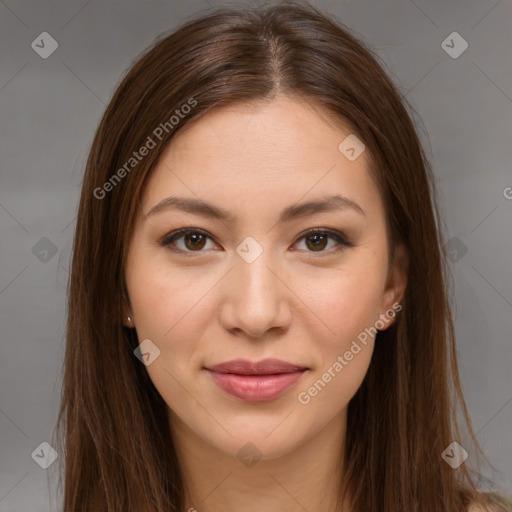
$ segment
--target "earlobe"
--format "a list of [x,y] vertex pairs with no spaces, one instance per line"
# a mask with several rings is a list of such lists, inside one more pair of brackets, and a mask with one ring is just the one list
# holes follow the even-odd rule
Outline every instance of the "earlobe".
[[128,328],[132,328],[134,327],[134,323],[132,318],[132,314],[129,307],[129,303],[125,295],[122,295],[123,301],[124,302],[122,306],[123,313],[122,314],[122,325]]
[[134,324],[133,320],[130,315],[123,315],[123,325],[128,328],[133,328],[134,326]]

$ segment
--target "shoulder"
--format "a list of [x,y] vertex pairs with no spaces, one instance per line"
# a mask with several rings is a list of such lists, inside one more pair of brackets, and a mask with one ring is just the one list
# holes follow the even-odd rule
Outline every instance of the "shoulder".
[[476,504],[471,504],[468,508],[468,512],[498,512],[498,510],[495,505],[490,504],[486,506],[484,506]]
[[488,492],[483,494],[488,503],[487,505],[481,505],[476,503],[472,504],[468,507],[468,512],[512,512],[512,498],[499,493],[492,493]]

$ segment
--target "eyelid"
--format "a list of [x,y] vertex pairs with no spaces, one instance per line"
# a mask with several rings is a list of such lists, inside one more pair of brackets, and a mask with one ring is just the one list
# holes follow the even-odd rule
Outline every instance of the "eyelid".
[[[171,244],[175,240],[186,234],[191,233],[197,233],[209,238],[217,243],[214,237],[210,234],[204,230],[200,228],[189,227],[185,227],[173,231],[167,234],[159,241],[162,246],[167,246]],[[186,252],[190,253],[197,252],[206,252],[204,251],[183,251],[176,248],[175,250],[179,252]]]
[[[305,251],[308,253],[314,255],[331,254],[339,250],[344,247],[354,247],[355,245],[346,237],[344,233],[335,229],[317,227],[315,228],[310,228],[300,233],[296,238],[293,244],[294,245],[309,235],[317,234],[324,234],[335,240],[340,247],[324,251]],[[197,233],[209,238],[218,245],[219,245],[215,238],[206,231],[200,228],[188,227],[184,227],[173,231],[164,236],[160,241],[160,245],[167,247],[170,246],[173,241],[188,233]],[[205,252],[209,252],[204,250],[192,251],[185,251],[178,248],[174,247],[169,249],[184,254],[191,254]]]
[[350,242],[347,236],[342,232],[338,230],[329,228],[311,228],[302,232],[298,235],[295,243],[300,240],[304,238],[308,235],[316,234],[316,233],[329,235],[332,238],[336,240],[339,244],[349,246],[353,248],[354,244]]

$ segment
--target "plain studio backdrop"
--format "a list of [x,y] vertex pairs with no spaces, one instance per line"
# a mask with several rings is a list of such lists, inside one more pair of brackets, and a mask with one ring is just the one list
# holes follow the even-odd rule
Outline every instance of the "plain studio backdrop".
[[[60,399],[60,373],[64,351],[65,304],[70,252],[82,176],[93,135],[117,83],[134,58],[160,35],[222,3],[214,0],[113,2],[94,0],[59,2],[1,0],[0,5],[1,74],[0,79],[1,159],[0,217],[1,240],[0,297],[1,319],[0,397],[0,512],[43,512],[59,510],[55,497],[55,464],[48,469],[41,468],[36,457],[53,432]],[[500,489],[512,494],[512,270],[512,71],[511,49],[512,3],[506,0],[466,1],[331,1],[310,2],[339,18],[376,51],[389,74],[414,107],[414,118],[436,175],[441,210],[446,223],[445,243],[449,245],[454,294],[452,298],[463,386],[477,437],[494,469],[486,467],[484,475]]]

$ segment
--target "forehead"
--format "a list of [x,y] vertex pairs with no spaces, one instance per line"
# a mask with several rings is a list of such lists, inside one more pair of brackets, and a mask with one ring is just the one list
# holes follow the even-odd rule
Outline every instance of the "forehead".
[[370,214],[379,214],[383,206],[378,189],[368,169],[370,159],[365,149],[354,161],[349,160],[338,147],[352,132],[349,126],[336,120],[322,109],[304,101],[279,96],[272,101],[233,105],[213,110],[177,133],[161,157],[148,182],[143,201],[144,211],[168,195],[179,193],[191,197],[208,199],[220,205],[243,209],[249,208],[248,202],[267,208],[339,193],[365,205]]

